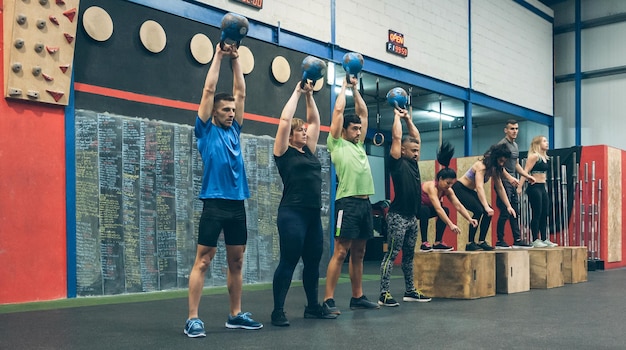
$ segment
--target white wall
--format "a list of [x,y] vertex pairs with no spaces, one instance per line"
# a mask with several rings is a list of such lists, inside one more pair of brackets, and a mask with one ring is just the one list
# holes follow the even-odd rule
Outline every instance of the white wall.
[[[401,0],[380,2],[372,1],[341,0],[336,2],[336,43],[340,46],[389,63],[461,86],[469,87],[468,32],[468,8],[467,1]],[[408,57],[404,58],[386,52],[387,35],[389,29],[404,34],[405,45],[408,49]]]
[[548,22],[513,1],[491,0],[473,0],[472,5],[472,86],[475,90],[506,101],[547,114],[553,115],[553,94],[552,25]]
[[[280,22],[280,28],[288,30],[320,41],[327,42],[331,42],[331,19],[330,0],[278,0],[264,1],[262,10],[228,0],[196,0],[199,2],[224,10],[237,13],[260,22],[275,26]],[[164,1],[173,1],[171,0],[161,0]]]
[[[615,75],[581,80],[581,145],[595,145],[602,144],[626,150],[626,140],[621,133],[626,125],[625,113],[626,101],[622,93],[626,89],[626,74]],[[626,25],[624,22],[583,29],[581,35],[581,69],[584,72],[626,66],[626,48],[623,44]],[[575,144],[575,89],[573,81],[555,84],[555,147],[568,147]],[[574,61],[575,57],[574,32],[566,32],[555,37],[555,71],[557,76],[575,73]],[[586,20],[626,13],[626,1],[616,0],[581,0],[581,20]],[[574,22],[574,0],[568,0],[555,6],[555,26],[565,26]]]

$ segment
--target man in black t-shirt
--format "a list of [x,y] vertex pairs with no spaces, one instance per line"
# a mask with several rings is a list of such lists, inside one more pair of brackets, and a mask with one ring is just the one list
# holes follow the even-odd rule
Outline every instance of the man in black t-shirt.
[[[421,203],[421,181],[418,163],[420,152],[420,133],[413,123],[412,118],[406,109],[395,108],[394,113],[394,120],[392,128],[392,141],[389,160],[389,168],[394,186],[395,197],[391,204],[387,217],[388,227],[388,250],[385,254],[381,263],[381,280],[379,305],[392,307],[400,304],[391,296],[389,284],[394,261],[398,254],[402,249],[402,267],[405,283],[405,290],[403,301],[418,301],[423,302],[432,300],[415,288],[413,278],[413,261],[418,229],[418,219]],[[401,118],[405,121],[409,136],[402,138],[402,129]]]

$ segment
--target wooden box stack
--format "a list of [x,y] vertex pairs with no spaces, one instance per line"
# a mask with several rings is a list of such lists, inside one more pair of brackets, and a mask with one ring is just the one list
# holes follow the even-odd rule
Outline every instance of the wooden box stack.
[[564,283],[568,284],[573,283],[587,282],[587,247],[575,247],[571,246],[569,247],[563,247],[563,273]]
[[530,282],[529,255],[528,250],[522,249],[517,250],[500,250],[496,251],[496,292],[504,294],[523,292],[530,290]]
[[431,297],[440,298],[473,299],[495,295],[495,252],[476,252],[452,251],[447,252],[416,253],[414,260],[414,278],[417,288],[421,289],[424,294]]
[[544,289],[564,286],[563,273],[563,248],[558,248],[533,248],[528,250],[530,267],[530,289]]

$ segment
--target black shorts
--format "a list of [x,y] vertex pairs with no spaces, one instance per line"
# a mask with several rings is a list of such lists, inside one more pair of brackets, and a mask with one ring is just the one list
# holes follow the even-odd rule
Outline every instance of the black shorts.
[[373,237],[373,222],[371,205],[369,199],[365,199],[350,197],[346,197],[335,201],[335,238],[354,239],[369,239]]
[[224,240],[226,245],[246,245],[247,241],[247,227],[245,205],[243,200],[209,199],[203,199],[203,209],[199,224],[198,239],[198,244],[211,247],[217,247],[217,242],[222,229],[224,233]]

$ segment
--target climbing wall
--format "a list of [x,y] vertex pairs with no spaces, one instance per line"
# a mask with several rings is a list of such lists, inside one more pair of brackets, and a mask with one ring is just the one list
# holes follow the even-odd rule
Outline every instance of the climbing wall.
[[28,100],[63,105],[67,105],[71,80],[77,22],[79,0],[6,0],[5,5],[4,30],[5,98]]

